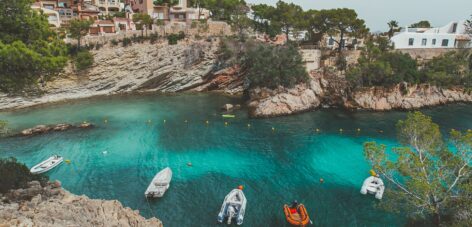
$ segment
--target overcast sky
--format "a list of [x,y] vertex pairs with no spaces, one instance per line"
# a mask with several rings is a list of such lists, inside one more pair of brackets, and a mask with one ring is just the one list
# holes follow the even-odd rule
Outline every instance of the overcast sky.
[[[348,8],[355,9],[360,18],[364,19],[372,32],[387,30],[387,22],[393,19],[398,21],[401,26],[409,25],[420,20],[429,20],[433,26],[442,26],[453,20],[461,20],[469,18],[472,13],[472,0],[291,0],[283,0],[286,2],[292,2],[301,6],[304,10],[311,9]],[[245,0],[249,3],[262,3],[274,5],[278,0]]]

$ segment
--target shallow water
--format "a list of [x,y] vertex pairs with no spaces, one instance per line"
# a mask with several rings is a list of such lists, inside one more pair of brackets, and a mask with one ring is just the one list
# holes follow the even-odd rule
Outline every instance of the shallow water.
[[[375,208],[376,199],[359,194],[361,183],[368,174],[369,168],[363,157],[362,143],[374,140],[391,146],[396,145],[394,124],[405,116],[405,112],[352,112],[341,110],[319,110],[293,116],[268,119],[249,119],[243,109],[234,113],[238,116],[233,119],[221,119],[219,108],[225,103],[234,103],[240,100],[209,94],[187,94],[175,96],[126,96],[95,99],[12,112],[0,112],[0,119],[8,120],[10,128],[15,131],[38,124],[93,122],[97,127],[90,129],[69,131],[24,138],[0,138],[0,157],[13,156],[30,167],[49,156],[57,153],[71,160],[71,164],[63,164],[48,173],[51,179],[59,179],[67,190],[77,194],[84,194],[92,198],[116,199],[147,217],[155,215],[167,226],[214,226],[224,196],[233,188],[243,184],[248,202],[244,226],[286,226],[282,209],[282,205],[296,199],[305,205],[316,226],[396,226],[404,224],[405,220],[403,216],[385,213]],[[451,128],[465,129],[472,128],[472,107],[462,103],[423,110],[447,131]],[[143,194],[154,173],[169,165],[173,171],[173,179],[170,188],[163,198],[147,202]]]

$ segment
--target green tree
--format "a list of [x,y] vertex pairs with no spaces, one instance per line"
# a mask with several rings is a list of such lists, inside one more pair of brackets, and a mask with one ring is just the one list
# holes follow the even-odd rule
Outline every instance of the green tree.
[[253,24],[254,30],[267,34],[272,37],[274,37],[280,32],[281,28],[276,25],[278,24],[270,23],[270,21],[273,17],[275,14],[275,7],[269,5],[263,4],[257,4],[259,5],[254,5],[250,8],[254,11],[253,12],[254,19]]
[[36,180],[36,181],[40,181],[41,184],[47,182],[48,178],[46,175],[35,175],[31,174],[29,169],[22,163],[18,163],[15,158],[11,157],[12,158],[0,159],[0,177],[0,193],[5,193],[12,189],[26,188],[28,182]]
[[303,9],[299,6],[292,3],[286,3],[280,0],[276,4],[275,13],[274,11],[270,22],[277,26],[281,28],[283,33],[288,37],[291,30],[296,30],[300,29],[303,25],[302,23],[303,19]]
[[279,86],[290,87],[308,80],[308,73],[307,73],[301,56],[296,47],[290,43],[285,45],[275,46],[267,44],[257,44],[247,47],[248,51],[245,52],[242,58],[242,66],[247,73],[246,73],[250,87],[260,87],[275,88]]
[[397,21],[393,20],[392,20],[387,23],[387,24],[389,28],[388,34],[389,40],[393,35],[396,30],[397,30],[398,26],[399,26]]
[[136,27],[137,29],[142,31],[142,36],[144,36],[144,29],[146,29],[146,37],[147,35],[147,30],[151,28],[153,23],[153,21],[150,15],[142,13],[137,13],[133,15],[133,22],[136,23]]
[[309,39],[314,43],[321,41],[323,37],[329,30],[330,29],[328,24],[329,18],[329,10],[319,10],[321,11],[313,10],[309,10],[304,13],[304,20],[306,24],[304,24],[304,26],[308,31]]
[[[328,18],[325,26],[330,29],[326,32],[330,37],[332,39],[337,43],[338,47],[338,52],[341,52],[345,45],[344,40],[345,36],[356,37],[361,37],[368,32],[368,29],[366,28],[364,20],[358,18],[357,14],[354,10],[345,8],[340,8],[336,9],[328,10],[327,14]],[[339,39],[336,39],[335,35],[338,35]]]
[[423,21],[420,21],[416,23],[410,25],[409,27],[412,28],[431,28],[431,26],[430,22],[426,20],[421,20]]
[[232,16],[238,9],[241,5],[245,6],[246,2],[243,0],[205,0],[201,2],[202,7],[204,7],[208,9],[212,14],[213,19],[218,20],[230,21]]
[[452,214],[456,202],[472,200],[471,191],[465,191],[463,187],[469,183],[472,171],[472,132],[462,133],[453,129],[450,133],[450,140],[444,141],[438,125],[432,122],[431,118],[419,112],[408,113],[406,120],[399,121],[397,125],[398,138],[403,147],[397,147],[388,152],[385,145],[379,145],[374,142],[368,142],[364,144],[364,153],[366,158],[370,163],[373,169],[388,181],[385,199],[381,203],[386,210],[402,211],[408,214],[432,220],[433,224],[438,225],[442,223],[442,218]]
[[463,50],[465,51],[452,51],[440,56],[435,57],[423,66],[421,72],[423,74],[424,82],[432,83],[432,84],[440,86],[446,86],[461,85],[469,87],[472,86],[471,63],[471,51]]
[[235,9],[234,13],[231,18],[230,23],[232,30],[236,31],[240,39],[242,40],[244,35],[244,30],[248,29],[251,25],[251,21],[247,16],[248,11],[249,13],[249,8],[245,5],[240,5]]
[[88,34],[90,27],[93,23],[93,21],[89,20],[85,20],[73,19],[75,20],[71,20],[70,23],[69,32],[71,37],[77,39],[77,49],[80,50],[81,45],[81,41],[82,37]]
[[78,71],[84,70],[92,66],[94,62],[94,58],[92,54],[87,50],[83,50],[83,51],[78,52],[76,56],[75,57],[75,66]]

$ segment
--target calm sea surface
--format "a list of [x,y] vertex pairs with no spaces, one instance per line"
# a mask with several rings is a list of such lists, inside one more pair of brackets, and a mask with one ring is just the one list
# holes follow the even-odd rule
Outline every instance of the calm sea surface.
[[[305,205],[316,226],[400,226],[406,221],[403,216],[389,214],[375,208],[376,201],[373,197],[361,195],[359,191],[363,180],[368,176],[369,167],[363,156],[362,144],[367,141],[376,141],[391,146],[397,145],[395,137],[395,123],[406,116],[406,112],[374,112],[335,110],[318,110],[293,116],[268,119],[249,119],[245,110],[235,111],[235,119],[223,119],[219,108],[226,103],[239,103],[238,99],[209,94],[186,94],[174,96],[120,96],[80,101],[12,112],[0,112],[0,119],[7,120],[11,129],[15,131],[40,124],[92,122],[97,126],[93,129],[73,130],[30,137],[0,138],[0,157],[13,156],[30,167],[53,154],[59,154],[70,160],[70,164],[64,164],[47,173],[51,179],[59,179],[65,188],[74,193],[101,199],[116,199],[147,217],[155,215],[167,226],[216,226],[216,217],[225,196],[231,189],[243,184],[248,203],[244,222],[244,226],[286,226],[282,205],[296,199]],[[440,124],[444,133],[452,128],[461,129],[472,128],[472,105],[455,104],[421,110],[433,117],[434,121]],[[147,202],[143,194],[154,174],[167,166],[173,169],[172,185],[163,198]]]

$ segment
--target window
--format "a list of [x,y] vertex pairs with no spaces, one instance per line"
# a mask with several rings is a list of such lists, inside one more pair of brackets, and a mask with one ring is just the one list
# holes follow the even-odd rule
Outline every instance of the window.
[[442,42],[441,46],[445,47],[449,46],[448,45],[449,40],[447,39],[443,39]]
[[408,44],[409,46],[413,46],[414,42],[414,38],[409,38]]
[[457,23],[455,23],[453,24],[452,33],[456,33],[457,31]]
[[334,45],[334,39],[332,38],[330,38],[328,44],[330,46]]
[[422,46],[426,46],[427,44],[427,39],[425,38],[423,39],[422,40]]
[[436,45],[436,39],[432,39],[432,44],[433,46]]

